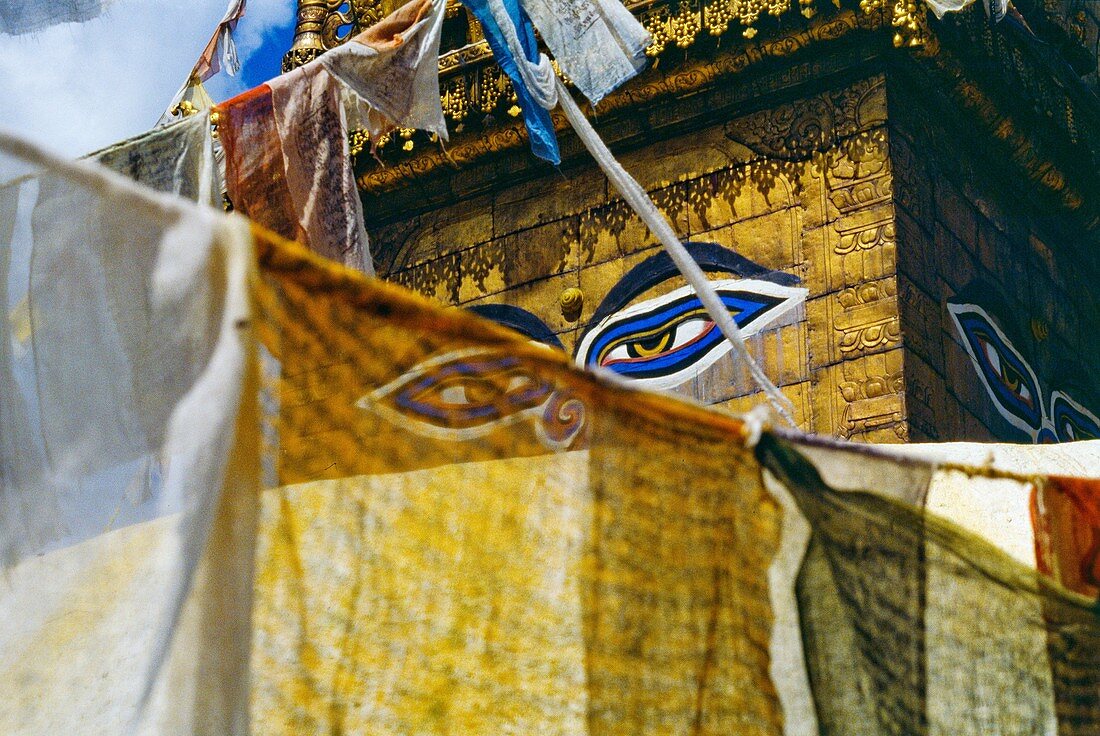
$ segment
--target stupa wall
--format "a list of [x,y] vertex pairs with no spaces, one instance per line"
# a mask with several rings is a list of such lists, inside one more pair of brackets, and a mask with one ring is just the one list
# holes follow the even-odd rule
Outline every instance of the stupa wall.
[[[740,106],[704,125],[692,124],[709,101],[705,93],[662,108],[665,124],[682,127],[676,135],[651,135],[636,121],[611,121],[600,133],[634,143],[617,147],[620,160],[641,182],[687,242],[716,244],[719,261],[742,259],[801,293],[790,312],[748,339],[765,370],[793,401],[800,426],[820,433],[876,442],[904,441],[907,436],[901,334],[895,273],[896,246],[885,76],[872,74],[822,85],[808,93],[804,87]],[[661,251],[655,240],[589,161],[582,159],[536,177],[369,229],[382,275],[442,303],[473,308],[504,304],[530,312],[574,355],[606,314],[609,295],[629,297],[610,314],[626,313],[640,303],[658,303],[684,284],[677,276],[649,284],[636,269]],[[719,361],[676,391],[741,411],[757,401],[740,372]],[[584,302],[576,315],[563,309],[562,296],[573,297],[578,289]],[[710,275],[716,282],[733,275],[714,265]]]
[[[900,315],[905,344],[904,373],[912,441],[966,440],[1028,442],[1067,438],[1055,414],[1067,406],[1069,418],[1088,423],[1099,410],[1100,375],[1094,369],[1099,354],[1100,296],[1096,258],[1067,224],[1064,214],[1026,193],[1018,176],[1007,173],[981,153],[986,141],[962,120],[949,118],[920,98],[920,89],[892,79],[889,135],[894,169]],[[1012,387],[1018,372],[1021,386]]]

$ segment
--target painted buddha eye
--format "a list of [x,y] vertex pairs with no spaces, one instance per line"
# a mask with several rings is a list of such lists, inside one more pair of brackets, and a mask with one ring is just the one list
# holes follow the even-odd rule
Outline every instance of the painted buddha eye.
[[[504,368],[501,372],[480,375],[473,373],[460,374],[422,387],[416,394],[404,396],[405,400],[427,406],[433,406],[441,412],[464,412],[474,415],[488,414],[504,412],[510,407],[522,406],[528,402],[546,394],[530,375],[511,374]],[[482,366],[469,366],[475,370]]]
[[361,400],[359,404],[362,409],[380,406],[403,421],[446,430],[461,431],[483,429],[545,403],[553,389],[525,369],[517,358],[506,356],[491,356],[478,351],[460,351],[426,361],[395,381]]
[[1059,391],[1054,391],[1051,398],[1052,418],[1059,441],[1070,441],[1100,439],[1100,420],[1092,413],[1079,404],[1067,395]]
[[537,406],[545,401],[550,392],[549,387],[531,375],[520,372],[515,359],[501,358],[496,360],[478,360],[454,361],[420,377],[393,394],[394,403],[399,409],[427,418],[432,418],[442,426],[453,428],[466,428],[501,419],[513,413]]
[[1034,437],[1043,425],[1043,409],[1036,374],[1000,329],[980,306],[969,304],[949,304],[948,307],[967,351],[986,389],[1004,418],[1016,427]]
[[663,326],[651,331],[647,334],[640,334],[624,338],[609,345],[599,359],[599,365],[607,367],[623,362],[633,362],[652,359],[670,352],[692,348],[697,342],[706,338],[715,328],[714,324],[704,313],[700,315],[689,315],[667,326]]
[[[576,360],[581,366],[606,368],[628,378],[643,381],[651,388],[674,388],[706,369],[729,351],[729,345],[690,287],[683,287],[666,295],[650,299],[608,316],[589,329],[579,343]],[[753,335],[804,301],[805,290],[765,281],[745,279],[727,279],[713,282],[722,301],[746,336]]]
[[975,329],[975,337],[982,349],[983,354],[992,374],[996,376],[1007,390],[1023,405],[1034,411],[1035,405],[1035,397],[1028,385],[1023,373],[1007,360],[1002,360],[999,350],[1004,349],[997,345],[996,340],[980,329]]
[[474,348],[454,351],[425,360],[388,384],[360,398],[357,407],[380,415],[400,428],[423,436],[450,441],[465,441],[482,437],[501,427],[522,421],[530,424],[542,446],[554,450],[568,449],[578,440],[585,425],[586,410],[582,401],[543,378],[524,361],[501,350]]

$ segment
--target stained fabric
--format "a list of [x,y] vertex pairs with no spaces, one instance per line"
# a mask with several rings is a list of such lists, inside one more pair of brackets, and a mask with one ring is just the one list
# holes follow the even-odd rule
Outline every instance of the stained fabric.
[[175,194],[192,201],[221,206],[221,188],[218,167],[215,159],[208,111],[195,114],[167,127],[159,128],[91,154],[88,158],[156,191]]
[[772,620],[766,572],[779,538],[778,508],[765,491],[738,421],[657,397],[602,385],[570,365],[566,357],[461,311],[442,312],[392,286],[363,280],[278,243],[260,244],[263,282],[257,322],[261,342],[278,364],[278,489],[264,494],[257,571],[254,726],[261,733],[654,733],[685,732],[779,734],[782,718],[768,676],[767,643]]
[[[559,733],[971,733],[1075,733],[1100,724],[1091,643],[1099,630],[1094,603],[1041,571],[1036,550],[1044,533],[1065,541],[1065,521],[1033,522],[1036,489],[1058,481],[1028,474],[1075,466],[1094,471],[1096,448],[1086,443],[1069,448],[931,447],[918,459],[765,434],[757,449],[768,483],[746,448],[747,427],[702,409],[600,383],[565,366],[557,355],[459,313],[440,312],[390,287],[365,282],[277,243],[260,245],[264,287],[260,340],[279,365],[279,489],[264,496],[257,571],[256,722],[264,732],[517,731]],[[1061,567],[1076,570],[1091,553],[1090,501],[1080,501],[1083,512],[1067,511],[1078,536]]]
[[440,102],[438,67],[440,36],[446,5],[443,0],[421,0],[407,3],[379,23],[367,29],[344,44],[322,55],[317,61],[343,83],[351,100],[347,106],[354,110],[363,107],[365,111],[355,124],[370,133],[373,141],[398,126],[428,131],[447,141],[448,133]]
[[319,254],[358,269],[370,268],[369,249],[358,192],[355,182],[339,84],[319,66],[299,68],[270,82],[273,116],[283,160],[284,178],[297,221],[298,239],[309,244]]
[[75,22],[83,22],[99,16],[112,0],[60,0],[45,2],[38,0],[6,0],[0,7],[0,33],[15,35],[31,33],[53,25]]
[[443,4],[429,0],[413,0],[343,47],[218,106],[222,118],[218,128],[226,151],[226,188],[235,209],[284,237],[302,242],[321,255],[373,274],[373,268],[348,144],[345,96],[351,95],[369,108],[368,125],[378,135],[396,125],[419,127],[446,135],[439,99],[436,63]]
[[[1087,733],[1100,726],[1100,632],[1095,595],[1081,595],[1036,567],[1034,550],[1018,544],[1021,535],[1036,540],[1026,501],[1057,479],[1007,477],[883,458],[860,461],[859,453],[809,448],[809,452],[771,436],[764,436],[757,454],[788,492],[807,523],[805,554],[794,585],[806,671],[801,682],[792,677],[777,684],[791,702],[811,703],[816,728],[789,732],[883,734]],[[954,490],[940,486],[938,501],[934,475],[954,474]],[[982,516],[997,516],[1020,524],[1016,530],[987,522]],[[1024,519],[1002,511],[1023,501]],[[1076,526],[1090,527],[1087,516],[1077,516]],[[1077,480],[1071,484],[1093,489],[1096,483]]]
[[[5,135],[0,135],[1,206],[0,295],[5,317],[25,311],[25,319],[0,319],[0,410],[4,417],[0,457],[0,730],[6,733],[243,733],[245,720],[251,533],[239,539],[256,492],[255,473],[234,471],[253,420],[241,409],[247,352],[249,236],[243,220],[148,190],[89,162],[67,164]],[[221,505],[223,487],[233,491]]]
[[566,356],[461,310],[449,310],[326,259],[257,225],[145,190],[91,163],[65,164],[8,137],[0,137],[0,297],[10,317],[0,323],[0,543],[5,567],[0,585],[0,726],[10,733],[279,733],[868,734],[1094,733],[1100,726],[1100,622],[1097,612],[1098,483],[1095,442],[1056,447],[943,446],[904,451],[832,443],[620,385],[574,367]]
[[651,42],[650,35],[636,18],[617,0],[524,0],[523,7],[565,74],[578,89],[595,105],[613,90],[639,73],[646,64],[645,50]]
[[[512,82],[524,120],[532,153],[554,165],[561,163],[560,151],[549,111],[535,98],[535,92],[527,82],[522,69],[522,65],[538,63],[540,55],[533,25],[519,0],[492,0],[499,3],[502,17],[498,19],[493,11],[491,0],[464,0],[464,4],[480,23],[495,60]],[[506,31],[515,35],[523,57],[518,60],[505,35]]]
[[234,209],[287,238],[295,238],[324,256],[361,270],[371,262],[352,170],[339,88],[319,65],[297,70],[268,85],[262,85],[220,105],[219,135],[226,153],[226,191]]

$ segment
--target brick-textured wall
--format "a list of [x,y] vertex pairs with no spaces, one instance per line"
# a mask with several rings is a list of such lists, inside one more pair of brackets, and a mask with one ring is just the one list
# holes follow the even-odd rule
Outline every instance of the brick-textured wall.
[[975,152],[983,142],[972,137],[978,134],[921,102],[921,91],[893,82],[890,87],[890,140],[896,191],[897,263],[901,319],[906,351],[904,370],[911,437],[913,441],[974,440],[1027,441],[1027,437],[1005,420],[982,384],[949,315],[945,302],[977,279],[989,285],[1005,299],[998,320],[1016,325],[1017,346],[1037,373],[1046,402],[1055,383],[1066,366],[1084,384],[1100,384],[1095,371],[1100,310],[1096,258],[1065,228],[1065,218],[1030,202],[1021,183]]
[[[619,158],[671,218],[683,239],[718,243],[768,268],[795,274],[809,291],[802,320],[754,339],[751,346],[766,370],[795,404],[799,425],[817,432],[867,441],[901,441],[907,438],[901,340],[895,272],[895,227],[885,79],[872,76],[622,153]],[[545,176],[370,230],[374,249],[387,254],[382,275],[447,305],[506,303],[525,308],[544,320],[571,352],[599,301],[632,267],[657,251],[657,243],[593,165],[563,173],[547,169]],[[558,297],[569,287],[579,288],[585,299],[579,319],[563,316]],[[749,408],[759,397],[743,396],[722,402],[737,410]],[[666,291],[683,283],[679,281],[661,287]]]

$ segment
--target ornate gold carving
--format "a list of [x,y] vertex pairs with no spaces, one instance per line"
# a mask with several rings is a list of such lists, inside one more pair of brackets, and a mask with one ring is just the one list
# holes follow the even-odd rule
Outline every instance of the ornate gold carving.
[[927,21],[927,11],[925,3],[921,0],[896,0],[893,10],[892,24],[897,30],[893,39],[895,47],[923,48],[929,43],[931,36]]
[[353,17],[358,29],[362,29],[380,21],[391,11],[396,9],[401,3],[391,1],[387,3],[386,0],[351,0],[350,4]]
[[864,131],[842,141],[835,151],[830,151],[828,198],[841,215],[875,205],[890,201],[893,189],[889,163],[886,132],[884,128],[877,128],[869,131]]
[[336,30],[341,24],[354,23],[355,17],[339,11],[344,0],[299,0],[294,40],[290,49],[283,58],[282,69],[283,73],[311,61],[326,50],[338,44],[340,40],[336,38]]
[[583,306],[583,292],[578,288],[572,287],[564,290],[559,297],[559,303],[563,317],[570,322],[575,322],[579,319]]
[[369,133],[361,129],[349,131],[349,149],[352,156],[357,156],[364,150],[370,139]]
[[282,73],[285,73],[310,62],[317,58],[324,50],[320,48],[306,47],[292,49],[282,58],[281,69]]
[[[610,95],[600,105],[601,114],[607,115],[615,111],[695,91],[720,79],[738,73],[768,58],[784,57],[818,41],[838,38],[857,29],[875,29],[882,26],[882,17],[844,10],[828,18],[817,18],[783,36],[763,41],[744,42],[712,59],[698,59],[668,75],[649,75]],[[527,143],[520,124],[508,121],[488,128],[477,135],[455,139],[446,153],[425,148],[418,156],[368,170],[357,179],[360,189],[368,193],[389,190],[412,178],[425,175],[440,168],[469,163],[485,155],[523,146]],[[440,57],[441,69],[447,68],[440,85],[451,95],[445,106],[462,111],[464,120],[472,108],[489,115],[479,103],[481,69],[469,69],[472,65],[488,62],[488,46],[483,42]],[[512,94],[510,83],[503,77],[500,91],[502,104],[511,104]],[[778,179],[784,164],[781,160],[761,163],[776,169],[773,173]],[[564,118],[555,115],[556,128],[565,127]],[[641,16],[667,6],[659,5],[642,11]],[[467,101],[464,108],[457,98],[464,94]]]
[[846,213],[876,204],[888,201],[891,195],[891,184],[888,174],[884,173],[854,180],[830,190],[829,195],[830,200],[841,213]]
[[860,251],[867,251],[895,244],[895,226],[892,218],[851,229],[843,229],[837,225],[837,231],[840,238],[833,251],[838,255],[845,255]]
[[899,371],[888,375],[873,375],[861,380],[843,381],[839,383],[839,390],[845,403],[840,430],[841,436],[848,438],[857,433],[864,432],[900,423],[905,419],[905,412],[903,396],[905,391],[903,372]]
[[897,308],[896,287],[892,279],[848,288],[841,291],[836,298],[842,311],[834,317],[833,328],[839,335],[836,343],[841,354],[872,351],[900,341],[900,325]]

